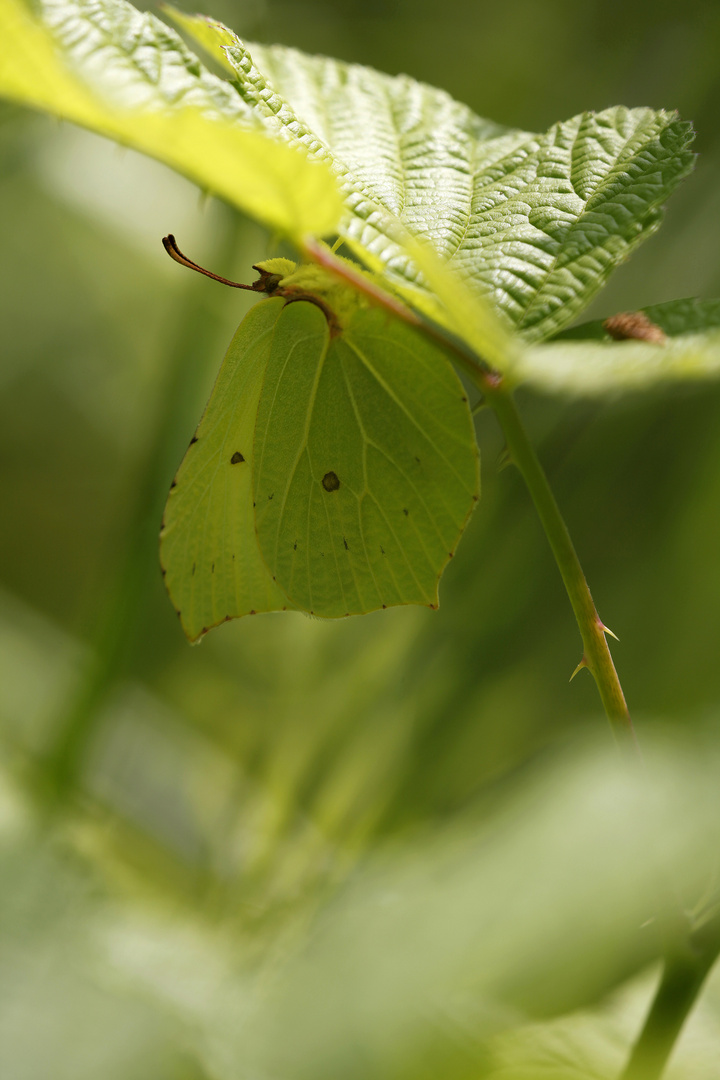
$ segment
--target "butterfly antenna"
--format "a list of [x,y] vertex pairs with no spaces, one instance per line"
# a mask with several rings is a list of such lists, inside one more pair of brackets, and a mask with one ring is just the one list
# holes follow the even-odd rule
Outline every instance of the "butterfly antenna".
[[252,291],[258,291],[257,286],[238,283],[220,276],[202,267],[185,256],[178,247],[174,236],[170,234],[162,238],[163,246],[170,257],[179,264],[196,271],[214,280],[231,287]]

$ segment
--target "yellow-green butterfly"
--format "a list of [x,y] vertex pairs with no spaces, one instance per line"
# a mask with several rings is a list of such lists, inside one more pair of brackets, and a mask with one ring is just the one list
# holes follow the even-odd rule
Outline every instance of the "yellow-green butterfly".
[[[298,609],[323,617],[338,617],[401,604],[437,605],[438,579],[454,551],[478,494],[478,461],[471,414],[461,383],[443,353],[411,327],[353,299],[339,317],[329,303],[338,293],[310,294],[296,283],[317,280],[316,267],[303,279],[287,260],[272,260],[259,266],[261,277],[256,286],[276,294],[254,306],[240,324],[227,352],[206,409],[170,490],[161,533],[161,562],[168,590],[190,641],[229,618],[273,610]],[[201,270],[181,255],[169,237],[177,261]]]

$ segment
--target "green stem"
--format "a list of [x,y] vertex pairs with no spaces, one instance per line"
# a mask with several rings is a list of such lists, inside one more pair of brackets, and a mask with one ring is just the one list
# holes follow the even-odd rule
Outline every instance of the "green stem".
[[502,388],[502,384],[487,377],[476,380],[485,400],[495,413],[505,436],[512,459],[523,477],[539,516],[563,580],[580,632],[583,644],[582,665],[587,667],[595,679],[606,713],[614,732],[624,740],[629,739],[635,744],[634,734],[628,709],[607,642],[606,629],[598,614],[571,538],[539,460],[527,436],[511,393]]
[[302,244],[303,254],[321,265],[394,315],[432,338],[443,347],[452,351],[456,359],[481,392],[485,401],[495,412],[505,436],[509,450],[526,483],[547,536],[572,606],[583,642],[583,656],[581,662],[593,675],[612,729],[623,742],[630,742],[639,754],[628,709],[607,642],[607,631],[598,614],[570,536],[544,472],[524,429],[510,391],[504,388],[502,378],[442,327],[429,323],[366,276],[358,272],[347,262],[340,260],[321,243],[308,236]]
[[619,1080],[660,1080],[683,1026],[720,951],[720,922],[716,919],[701,930],[684,938],[667,953],[661,978],[640,1035],[632,1050],[630,1058]]
[[[625,698],[607,642],[607,631],[598,614],[569,533],[546,476],[521,421],[511,391],[505,388],[503,378],[442,328],[426,322],[420,316],[311,239],[304,246],[305,254],[366,295],[371,302],[378,304],[448,349],[481,393],[483,402],[493,409],[504,434],[512,460],[521,473],[539,515],[572,606],[583,643],[582,665],[592,673],[611,727],[620,744],[630,748],[643,765]],[[692,932],[680,912],[665,948],[665,962],[662,976],[644,1026],[620,1080],[659,1080],[685,1021],[720,950],[720,913],[699,930]]]

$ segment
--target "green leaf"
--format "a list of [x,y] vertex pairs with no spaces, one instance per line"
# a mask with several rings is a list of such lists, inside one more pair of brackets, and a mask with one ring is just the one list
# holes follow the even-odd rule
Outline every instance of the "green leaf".
[[613,269],[659,225],[662,204],[693,164],[691,126],[662,111],[617,107],[597,114],[583,113],[539,135],[504,128],[478,116],[443,92],[403,76],[394,78],[360,67],[275,46],[246,45],[223,25],[211,20],[174,15],[185,29],[236,75],[237,91],[274,135],[305,146],[314,156],[332,163],[345,194],[346,210],[339,231],[354,251],[417,308],[435,319],[444,315],[407,239],[428,241],[442,260],[492,302],[528,340],[550,337],[571,321],[601,287]]
[[649,319],[667,335],[667,343],[655,344],[639,340],[613,341],[600,321],[589,322],[564,333],[553,342],[529,348],[518,358],[513,370],[513,377],[546,392],[591,395],[645,389],[659,383],[720,377],[720,300],[683,299],[642,309]]
[[377,310],[358,308],[341,334],[331,335],[324,314],[313,303],[288,304],[278,321],[259,404],[255,440],[254,483],[258,540],[267,565],[294,605],[319,616],[336,617],[412,602],[436,607],[438,579],[454,550],[478,495],[477,456],[471,414],[461,385],[445,356],[412,329]]
[[[720,327],[720,300],[707,300],[696,298],[684,298],[664,303],[645,307],[640,310],[669,337],[700,333]],[[611,335],[604,328],[604,320],[593,320],[564,331],[556,337],[556,341],[575,340],[595,340],[612,341]]]
[[[231,31],[210,19],[173,16],[234,78],[229,82],[209,74],[169,28],[120,0],[43,0],[43,17],[83,84],[62,67],[43,31],[27,17],[17,0],[0,0],[0,92],[83,124],[155,156],[275,228],[295,238],[336,230],[363,260],[421,312],[463,335],[471,346],[503,370],[503,337],[486,312],[468,328],[434,275],[418,256],[417,241],[425,241],[474,296],[484,298],[530,341],[551,337],[576,317],[614,269],[659,223],[662,203],[692,166],[690,126],[662,110],[613,108],[598,114],[584,113],[539,135],[509,129],[481,118],[443,92],[403,76],[393,78],[368,69],[279,47],[247,46]],[[288,143],[326,166],[313,172],[305,158],[285,154]],[[342,214],[330,169],[342,188],[346,208]],[[270,136],[272,144],[259,141],[261,131]],[[122,113],[125,105],[145,107]]]
[[290,602],[273,582],[260,555],[255,534],[252,491],[253,439],[258,400],[274,332],[285,302],[278,298],[267,300],[253,307],[240,325],[230,345],[204,415],[175,478],[166,507],[161,535],[160,557],[167,588],[188,638],[194,642],[209,629],[229,618],[257,612],[288,608]]
[[[335,228],[342,206],[334,179],[325,165],[309,160],[306,153],[267,137],[255,113],[226,82],[208,73],[176,35],[152,15],[142,14],[119,0],[46,0],[42,5],[45,27],[34,21],[19,0],[0,0],[0,94],[72,121],[153,156],[273,228],[296,239],[307,232],[325,233]],[[48,28],[61,48],[59,56]]]

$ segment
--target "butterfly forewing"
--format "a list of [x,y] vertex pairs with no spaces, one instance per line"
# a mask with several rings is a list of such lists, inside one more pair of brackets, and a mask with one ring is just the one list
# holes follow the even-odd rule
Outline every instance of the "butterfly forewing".
[[478,493],[478,467],[472,420],[462,387],[446,357],[414,330],[376,310],[359,309],[342,332],[331,337],[323,312],[310,302],[288,304],[278,319],[259,402],[256,430],[254,486],[258,537],[262,553],[272,576],[297,607],[329,618],[407,603],[437,605],[437,582],[457,543]]

